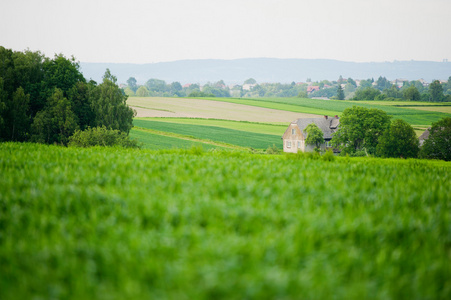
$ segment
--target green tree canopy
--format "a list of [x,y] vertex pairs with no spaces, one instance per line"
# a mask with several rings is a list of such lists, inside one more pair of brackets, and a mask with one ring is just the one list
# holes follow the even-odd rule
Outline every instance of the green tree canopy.
[[324,134],[320,128],[316,125],[316,124],[312,123],[310,125],[309,123],[305,129],[307,133],[306,144],[310,145],[314,145],[316,149],[319,149],[320,145],[324,142]]
[[411,85],[403,91],[403,95],[404,99],[411,101],[419,101],[421,100],[421,96],[419,91],[418,90],[415,86],[416,85]]
[[251,78],[250,78],[246,80],[245,79],[244,84],[256,84],[257,82],[255,79]]
[[342,89],[341,84],[338,84],[337,93],[337,99],[340,100],[344,100],[345,98],[345,96],[343,88]]
[[429,86],[430,101],[435,102],[442,102],[444,99],[443,88],[439,81],[438,80],[434,80]]
[[140,86],[136,92],[136,96],[141,97],[147,97],[149,96],[149,92],[145,86]]
[[418,156],[419,148],[419,141],[412,126],[403,120],[397,119],[392,121],[388,128],[384,132],[380,138],[377,147],[377,155],[382,157],[409,158],[415,158]]
[[136,92],[138,88],[137,81],[134,77],[130,77],[127,81],[128,87],[134,92]]
[[374,100],[377,96],[381,94],[382,93],[378,90],[374,88],[370,87],[363,87],[365,88],[361,88],[357,89],[354,97],[353,100]]
[[340,148],[343,154],[351,154],[361,150],[365,150],[372,155],[376,152],[376,147],[378,143],[378,139],[387,128],[390,123],[390,118],[384,111],[377,109],[369,109],[357,106],[352,106],[354,107],[345,109],[340,119],[340,124],[339,128],[332,138],[332,144]]
[[420,152],[420,156],[424,158],[435,159],[439,159],[449,161],[451,161],[451,117],[446,117],[441,120],[432,124],[432,126],[429,130],[429,137],[425,140]]

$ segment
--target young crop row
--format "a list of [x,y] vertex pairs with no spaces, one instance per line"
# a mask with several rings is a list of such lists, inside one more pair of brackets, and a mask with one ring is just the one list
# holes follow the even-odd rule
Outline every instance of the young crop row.
[[134,119],[134,126],[145,128],[190,136],[197,138],[204,139],[226,143],[243,147],[249,147],[257,149],[265,149],[275,144],[278,148],[282,148],[281,139],[281,135],[275,135],[244,131],[221,127],[201,125],[169,123],[167,122],[142,119]]
[[451,242],[450,163],[433,161],[336,158],[332,161],[309,159],[301,155],[254,155],[241,152],[204,152],[198,149],[155,151],[112,148],[69,148],[31,144],[1,143],[0,151],[0,299],[56,298],[103,299],[240,299],[244,298],[283,299],[395,299],[400,298],[449,299],[451,295],[449,254]]

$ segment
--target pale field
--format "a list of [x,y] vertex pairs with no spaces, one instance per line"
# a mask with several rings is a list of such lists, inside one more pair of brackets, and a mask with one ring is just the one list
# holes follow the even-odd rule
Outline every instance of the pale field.
[[405,108],[414,109],[418,110],[436,112],[451,113],[451,106],[410,106],[412,107],[407,106],[402,108]]
[[280,110],[257,107],[253,106],[216,101],[200,99],[172,98],[152,97],[129,97],[126,103],[137,111],[137,117],[151,117],[184,118],[206,118],[267,123],[288,123],[299,118],[304,118],[321,117],[320,115],[290,112]]

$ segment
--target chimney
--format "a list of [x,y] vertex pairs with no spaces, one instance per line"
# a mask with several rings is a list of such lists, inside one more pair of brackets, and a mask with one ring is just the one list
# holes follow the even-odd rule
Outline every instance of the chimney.
[[324,117],[327,121],[328,117],[327,114],[326,116],[325,114]]
[[338,115],[335,115],[335,118],[338,119],[339,119]]

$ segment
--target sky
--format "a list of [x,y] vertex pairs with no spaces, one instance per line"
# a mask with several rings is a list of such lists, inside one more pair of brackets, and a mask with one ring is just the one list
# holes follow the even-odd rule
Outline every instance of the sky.
[[1,0],[0,5],[0,46],[18,51],[26,50],[39,51],[50,57],[60,52],[67,57],[73,56],[80,62],[128,63],[151,63],[191,59],[229,59],[263,57],[277,58],[329,59],[358,62],[378,62],[399,60],[436,61],[451,60],[451,0],[276,0]]

